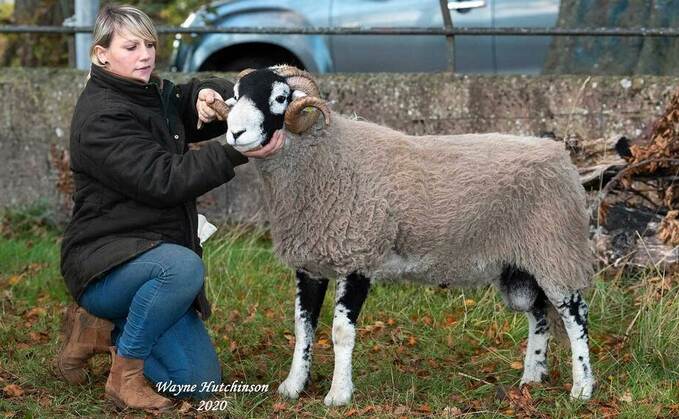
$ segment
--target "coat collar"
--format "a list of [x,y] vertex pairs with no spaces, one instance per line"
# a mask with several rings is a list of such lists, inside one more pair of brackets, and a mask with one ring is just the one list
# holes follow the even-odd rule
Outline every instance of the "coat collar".
[[145,106],[152,105],[158,105],[160,101],[160,95],[163,85],[163,80],[152,74],[148,83],[145,83],[116,75],[96,65],[91,65],[90,77],[90,81],[96,85],[114,90],[127,96],[133,101]]

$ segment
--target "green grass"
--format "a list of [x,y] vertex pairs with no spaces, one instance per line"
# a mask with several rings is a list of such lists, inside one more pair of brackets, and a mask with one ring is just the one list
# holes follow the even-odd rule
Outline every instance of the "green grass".
[[[332,286],[327,295],[316,338],[311,387],[298,401],[287,401],[276,395],[277,386],[287,375],[293,348],[294,273],[276,261],[265,233],[241,227],[225,226],[206,244],[207,286],[215,311],[208,324],[222,363],[225,383],[269,384],[267,394],[222,394],[216,399],[229,401],[227,411],[211,413],[216,417],[324,417],[365,416],[390,417],[442,416],[446,411],[476,417],[508,417],[530,413],[553,417],[602,417],[616,414],[631,418],[679,415],[679,284],[674,277],[651,272],[607,278],[598,277],[587,295],[590,306],[592,362],[599,385],[591,402],[569,401],[567,386],[571,382],[570,351],[552,342],[549,359],[551,378],[546,384],[529,388],[531,400],[521,397],[517,389],[527,330],[525,316],[507,311],[495,290],[443,290],[406,285],[375,285],[361,315],[354,357],[354,398],[350,407],[326,408],[322,400],[330,385],[333,366],[330,332],[332,316]],[[0,250],[0,416],[9,417],[114,416],[115,412],[102,396],[109,361],[105,355],[93,359],[90,382],[83,386],[68,386],[54,377],[49,364],[56,351],[61,310],[70,301],[58,271],[60,231],[40,221],[40,214],[13,213],[13,227],[3,226]],[[17,384],[24,394],[11,397],[5,387]],[[197,414],[195,401],[188,414]],[[167,416],[182,417],[180,411]]]

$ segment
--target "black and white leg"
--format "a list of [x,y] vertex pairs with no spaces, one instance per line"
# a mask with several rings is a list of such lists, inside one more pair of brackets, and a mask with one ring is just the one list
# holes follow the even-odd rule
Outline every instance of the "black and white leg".
[[310,371],[312,356],[313,341],[319,315],[327,288],[328,279],[322,278],[313,278],[301,270],[296,272],[297,280],[297,292],[295,302],[295,347],[292,364],[287,378],[279,385],[278,392],[285,397],[296,399],[303,390],[310,380]]
[[331,387],[323,402],[328,406],[335,405],[344,405],[349,403],[353,392],[352,373],[352,355],[355,339],[355,325],[363,304],[368,294],[370,286],[370,279],[355,273],[344,279],[337,281],[337,285],[332,333],[335,361]]
[[594,385],[594,379],[589,358],[588,335],[587,323],[588,315],[588,306],[578,291],[569,295],[564,297],[559,301],[551,300],[563,320],[565,328],[571,344],[572,356],[573,384],[570,397],[585,400],[591,398]]
[[546,357],[550,333],[549,324],[546,311],[548,303],[543,293],[536,300],[532,309],[526,313],[528,320],[529,330],[528,341],[524,363],[524,369],[520,384],[533,383],[540,383],[548,374]]

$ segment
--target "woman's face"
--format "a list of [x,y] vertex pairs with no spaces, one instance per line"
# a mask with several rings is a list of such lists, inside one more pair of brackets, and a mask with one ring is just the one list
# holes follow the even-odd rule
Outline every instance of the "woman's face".
[[153,43],[134,35],[125,29],[120,31],[115,31],[110,45],[107,49],[100,46],[96,46],[96,52],[100,62],[105,63],[105,68],[114,74],[147,83],[155,67],[155,55],[156,51]]

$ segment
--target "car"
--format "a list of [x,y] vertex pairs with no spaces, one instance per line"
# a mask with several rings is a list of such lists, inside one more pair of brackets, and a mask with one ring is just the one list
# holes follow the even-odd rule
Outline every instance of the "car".
[[[239,71],[245,68],[258,68],[285,62],[316,73],[349,72],[432,72],[448,70],[448,41],[444,35],[299,35],[202,33],[176,35],[171,58],[171,70],[185,72],[208,71]],[[192,13],[181,26],[186,27],[287,27],[404,27],[443,28],[444,21],[439,0],[228,0],[215,2]],[[541,72],[551,41],[549,36],[484,36],[455,36],[455,72],[460,73],[498,74],[503,73],[537,74]],[[558,18],[559,0],[449,0],[447,4],[454,26],[491,28],[512,27],[554,27]]]

